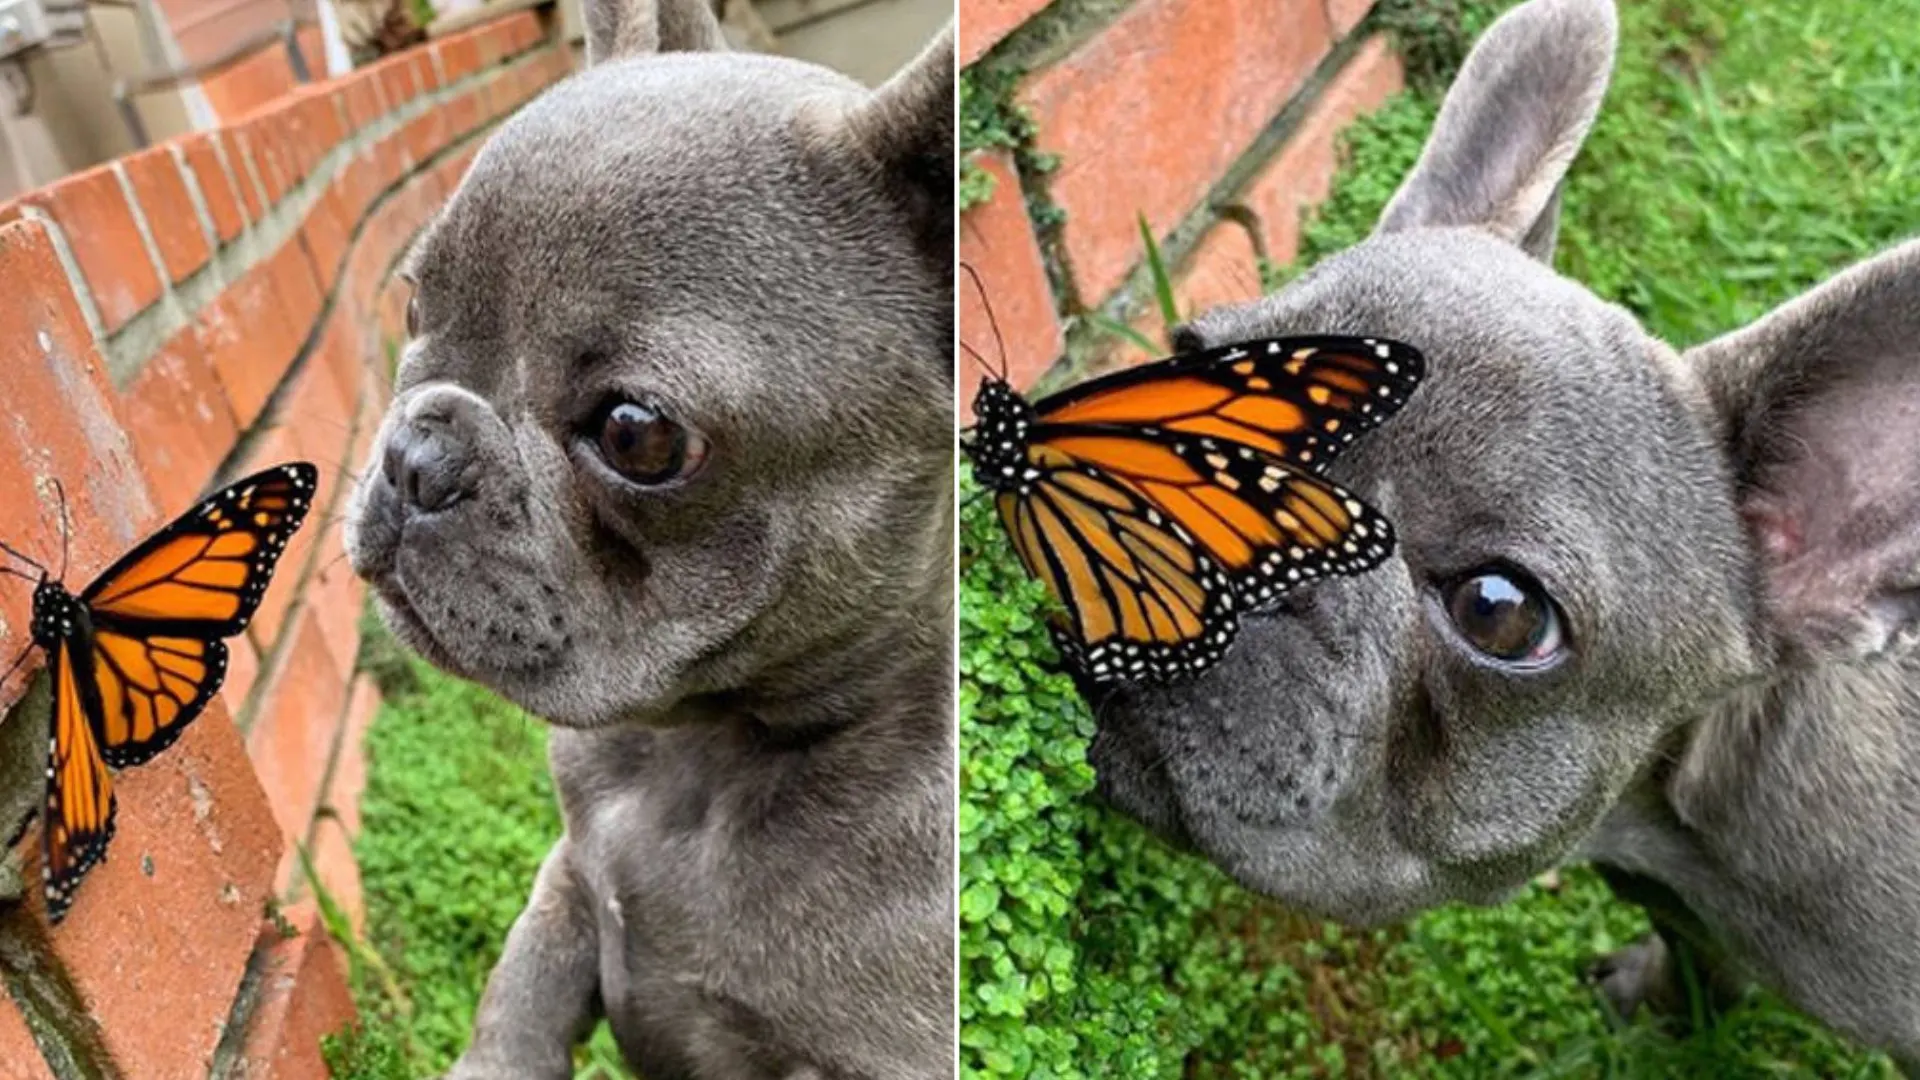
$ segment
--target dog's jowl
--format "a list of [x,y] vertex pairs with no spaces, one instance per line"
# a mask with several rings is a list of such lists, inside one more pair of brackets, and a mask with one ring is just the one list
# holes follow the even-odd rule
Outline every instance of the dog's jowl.
[[940,1078],[953,1074],[952,447],[953,39],[944,34],[877,91],[802,61],[729,50],[704,0],[588,0],[588,68],[513,116],[486,145],[444,212],[408,257],[411,333],[370,470],[352,502],[349,553],[396,636],[440,667],[489,687],[552,725],[550,756],[565,822],[489,981],[457,1078],[570,1077],[572,1048],[604,1016],[626,1060],[646,1078]]

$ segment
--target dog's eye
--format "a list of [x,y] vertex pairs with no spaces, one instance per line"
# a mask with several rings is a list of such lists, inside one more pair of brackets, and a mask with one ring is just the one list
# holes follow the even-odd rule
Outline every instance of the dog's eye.
[[413,338],[418,336],[420,321],[420,305],[417,293],[408,297],[405,313],[405,326],[407,337]]
[[703,463],[707,453],[707,441],[698,431],[676,421],[655,406],[628,400],[614,403],[602,414],[598,436],[599,452],[608,465],[628,480],[644,486],[659,486],[690,477]]
[[1556,658],[1565,644],[1557,607],[1541,586],[1526,575],[1503,567],[1488,567],[1470,573],[1446,587],[1444,598],[1449,617],[1469,646],[1491,658],[1508,664],[1531,665],[1544,664]]

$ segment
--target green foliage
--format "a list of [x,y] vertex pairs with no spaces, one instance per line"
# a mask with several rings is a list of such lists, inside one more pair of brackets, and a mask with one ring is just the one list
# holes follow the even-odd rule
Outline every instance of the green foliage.
[[[453,679],[401,649],[373,619],[363,621],[362,669],[375,673],[386,699],[367,736],[368,782],[362,798],[362,831],[356,845],[367,915],[367,942],[349,946],[350,972],[362,1025],[328,1040],[328,1064],[342,1080],[385,1080],[438,1075],[464,1050],[484,982],[561,826],[545,756],[546,731],[538,721],[473,684]],[[575,1055],[581,1080],[628,1077],[604,1025]],[[337,937],[348,933],[336,908],[327,919]]]
[[1438,96],[1461,65],[1475,40],[1509,4],[1470,0],[1382,0],[1372,17],[1377,25],[1391,32],[1393,45],[1403,60],[1408,84],[1422,92]]
[[409,1055],[400,1030],[390,1024],[362,1023],[340,1033],[324,1036],[321,1040],[322,1055],[334,1080],[409,1080],[414,1074],[409,1067]]
[[963,70],[959,77],[959,118],[958,145],[961,168],[959,183],[959,209],[963,211],[988,199],[994,191],[994,178],[975,163],[977,153],[997,149],[1023,151],[1032,136],[1031,123],[1022,109],[1011,100],[1019,72],[1017,68],[988,63]]
[[[1443,908],[1390,931],[1356,932],[1291,915],[1238,891],[1207,866],[1174,854],[1094,802],[1083,759],[1091,722],[1055,663],[1040,617],[1043,595],[1021,574],[987,505],[964,515],[962,603],[962,1061],[966,1077],[1242,1077],[1353,1076],[1893,1077],[1883,1057],[1862,1054],[1774,999],[1755,993],[1685,1033],[1644,1021],[1616,1029],[1583,975],[1590,963],[1647,931],[1642,913],[1615,900],[1595,874],[1576,868],[1531,886],[1500,908]],[[1559,267],[1636,312],[1655,333],[1684,345],[1744,323],[1852,260],[1900,239],[1920,202],[1919,38],[1884,31],[1920,15],[1920,0],[1658,3],[1622,2],[1622,47],[1613,87],[1592,138],[1567,184]],[[1300,267],[1362,240],[1416,158],[1465,47],[1506,5],[1443,0],[1385,0],[1377,15],[1408,49],[1415,88],[1349,131],[1334,193],[1305,227]],[[1267,283],[1280,287],[1298,268],[1273,267]]]

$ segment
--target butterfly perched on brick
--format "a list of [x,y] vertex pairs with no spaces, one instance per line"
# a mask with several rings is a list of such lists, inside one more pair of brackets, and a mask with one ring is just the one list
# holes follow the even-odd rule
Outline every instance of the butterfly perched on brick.
[[51,922],[62,921],[80,881],[102,859],[114,832],[116,805],[109,771],[144,764],[172,744],[202,711],[223,683],[229,659],[225,640],[244,631],[265,593],[279,558],[311,507],[319,473],[308,463],[289,463],[256,473],[213,494],[121,558],[76,596],[68,591],[60,577],[6,544],[0,550],[34,569],[34,575],[2,565],[0,571],[35,583],[30,645],[14,668],[36,647],[46,652],[52,676],[52,712],[42,840],[44,888]]
[[1052,627],[1067,661],[1093,683],[1166,682],[1197,674],[1220,660],[1236,635],[1240,614],[1269,605],[1288,590],[1324,576],[1362,573],[1385,560],[1395,547],[1392,526],[1363,500],[1325,477],[1324,469],[1351,441],[1398,411],[1425,375],[1424,357],[1409,345],[1374,337],[1317,336],[1257,340],[1188,353],[1098,378],[1030,403],[1002,377],[984,377],[974,404],[977,422],[967,449],[978,482],[993,492],[1002,523],[1027,571],[1046,585],[1064,612]]

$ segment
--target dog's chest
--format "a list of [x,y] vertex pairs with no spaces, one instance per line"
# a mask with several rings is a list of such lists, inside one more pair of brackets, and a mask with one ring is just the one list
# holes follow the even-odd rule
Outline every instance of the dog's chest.
[[[874,1022],[872,996],[907,1002],[922,997],[921,922],[951,926],[945,910],[905,921],[892,915],[902,898],[876,893],[869,875],[846,857],[847,818],[821,810],[800,778],[737,761],[731,769],[671,752],[672,734],[643,753],[611,754],[603,747],[589,769],[568,769],[556,754],[576,876],[588,889],[598,928],[600,992],[621,1047],[650,1080],[689,1076],[785,1077],[845,1061],[896,1062],[878,1070],[857,1066],[845,1075],[919,1075],[897,1064],[921,1055],[918,1010],[902,1005],[900,1017]],[[874,970],[879,986],[867,986],[845,978],[849,966]],[[913,871],[932,881],[942,866]],[[927,929],[928,941],[951,940]],[[618,758],[618,784],[609,776]]]

